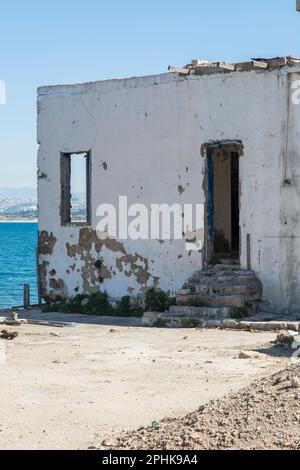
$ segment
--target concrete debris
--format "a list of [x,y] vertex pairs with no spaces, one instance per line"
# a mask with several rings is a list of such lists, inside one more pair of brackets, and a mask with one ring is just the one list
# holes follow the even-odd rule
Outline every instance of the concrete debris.
[[[300,450],[299,425],[299,396],[292,388],[299,388],[300,380],[300,371],[298,365],[278,373],[269,378],[258,380],[243,390],[220,400],[214,400],[194,412],[181,417],[167,418],[161,421],[159,428],[155,429],[149,427],[126,433],[104,442],[112,444],[110,449],[123,450],[213,450]],[[294,386],[290,388],[291,378]]]
[[283,346],[287,346],[291,348],[293,344],[296,339],[296,337],[294,333],[289,331],[290,332],[287,332],[279,333],[275,342],[275,344]]
[[213,310],[214,310],[216,316],[226,315],[228,313],[226,308],[215,308],[215,309],[204,307],[171,307],[169,312],[164,313],[156,312],[145,312],[142,321],[144,327],[153,327],[159,320],[165,327],[176,328],[196,328],[219,329],[238,330],[252,332],[264,331],[266,332],[289,331],[297,333],[300,332],[300,322],[270,321],[261,322],[259,321],[242,321],[230,319],[226,319],[222,320],[218,319],[209,319]]
[[185,75],[189,74],[189,69],[185,68],[171,66],[170,65],[168,69],[169,71],[169,72],[173,73],[177,73]]
[[293,377],[291,381],[291,387],[295,389],[299,389],[300,387],[300,381],[298,377]]
[[236,63],[212,62],[205,60],[192,60],[190,65],[189,63],[184,67],[176,67],[170,66],[168,71],[182,74],[209,74],[225,72],[232,72],[239,71],[239,72],[255,70],[255,69],[270,70],[278,69],[287,65],[291,67],[300,63],[299,58],[288,56],[287,57],[265,58],[252,58],[250,62]]
[[14,312],[10,314],[10,318],[4,317],[0,317],[0,325],[15,326],[19,326],[23,324],[27,324],[27,320],[18,318],[18,314],[15,312]]
[[258,353],[254,352],[247,352],[242,351],[239,355],[239,359],[259,359],[260,357],[260,355]]
[[12,340],[16,338],[19,334],[18,332],[10,332],[6,330],[2,330],[0,336],[1,339],[8,340]]

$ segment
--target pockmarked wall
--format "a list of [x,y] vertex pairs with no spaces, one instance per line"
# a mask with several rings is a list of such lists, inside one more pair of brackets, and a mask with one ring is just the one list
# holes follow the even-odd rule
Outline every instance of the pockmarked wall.
[[[280,313],[300,310],[300,292],[297,286],[300,274],[299,186],[300,166],[300,107],[291,102],[291,83],[300,76],[298,68],[283,68],[270,71],[262,70],[184,77],[172,73],[154,76],[63,86],[43,87],[38,90],[38,154],[40,256],[43,291],[45,296],[61,295],[70,297],[82,292],[89,293],[106,290],[110,297],[117,298],[127,295],[135,297],[142,295],[148,287],[157,286],[173,295],[195,271],[202,269],[202,250],[187,250],[185,236],[180,241],[99,239],[96,232],[98,222],[97,207],[104,202],[118,207],[119,196],[127,196],[129,204],[142,203],[149,207],[153,204],[204,204],[206,199],[204,188],[205,160],[200,152],[202,144],[213,141],[241,140],[244,146],[244,155],[240,157],[241,239],[241,265],[246,268],[246,235],[251,233],[251,266],[263,283],[263,307]],[[61,194],[60,155],[66,153],[91,151],[91,224],[87,226],[62,226],[60,214]],[[204,235],[204,219],[195,229]],[[101,272],[94,266],[101,258]]]

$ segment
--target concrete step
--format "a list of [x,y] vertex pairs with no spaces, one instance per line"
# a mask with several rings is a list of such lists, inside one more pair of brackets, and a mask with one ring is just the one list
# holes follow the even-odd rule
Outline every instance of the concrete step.
[[209,276],[196,277],[190,278],[186,284],[185,283],[185,288],[192,288],[196,285],[211,286],[217,285],[215,286],[243,286],[252,283],[256,282],[255,276],[247,276],[243,275],[233,276],[226,276],[220,275],[222,276],[207,277]]
[[220,270],[229,271],[239,271],[241,269],[240,264],[217,264],[219,265],[214,265],[212,269],[214,269],[216,271]]
[[258,294],[261,295],[261,286],[259,282],[252,281],[248,281],[241,284],[233,283],[226,284],[220,283],[210,283],[208,284],[202,283],[186,284],[183,290],[179,291],[177,295],[189,295],[193,294],[202,295],[254,295]]
[[249,271],[240,267],[241,266],[223,265],[218,265],[214,267],[208,267],[202,270],[195,271],[194,274],[197,275],[206,275],[210,274],[213,275],[217,274],[217,276],[220,272],[224,271],[224,273],[230,275],[231,272],[234,275],[238,273],[255,275],[254,271]]
[[234,266],[228,264],[227,269],[222,265],[203,271],[199,271],[195,273],[177,294],[176,301],[177,306],[171,310],[172,315],[178,315],[187,314],[200,317],[214,319],[229,317],[234,314],[243,316],[256,314],[262,295],[262,287],[260,282],[256,277],[255,273],[251,271],[241,270],[239,265]]
[[230,318],[232,312],[232,308],[225,307],[219,308],[205,307],[183,306],[171,306],[169,313],[176,316],[190,318],[188,317],[207,319],[219,319]]
[[183,315],[175,313],[170,313],[146,312],[143,316],[142,322],[143,326],[147,327],[170,328],[191,328],[204,327],[207,325],[211,328],[213,327],[218,328],[223,322],[230,321],[225,318],[218,318],[200,317],[197,315]]
[[221,257],[219,258],[220,260],[222,265],[231,265],[240,266],[240,262],[238,258],[226,258]]
[[192,293],[199,295],[226,295],[224,296],[231,295],[246,295],[247,293],[247,286],[245,285],[239,286],[241,285],[223,286],[204,286],[200,284],[196,284],[193,289],[191,289]]
[[176,303],[181,306],[184,305],[191,305],[207,307],[224,307],[243,308],[245,305],[245,295],[208,295],[204,296],[200,295],[178,295],[176,298]]

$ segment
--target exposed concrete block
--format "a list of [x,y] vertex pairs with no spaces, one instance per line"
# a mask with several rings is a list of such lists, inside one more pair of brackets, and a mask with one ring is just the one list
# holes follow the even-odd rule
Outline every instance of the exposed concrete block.
[[203,319],[203,318],[212,319],[222,319],[230,317],[232,309],[227,307],[219,308],[200,307],[188,306],[170,306],[170,314],[174,314],[176,315],[197,317]]
[[242,295],[230,295],[226,296],[222,295],[216,295],[212,296],[208,295],[206,296],[196,295],[192,295],[182,296],[180,295],[176,297],[177,305],[185,305],[188,303],[192,304],[195,303],[199,304],[199,306],[216,307],[225,307],[240,308],[244,307],[245,303],[245,297]]
[[229,319],[215,318],[217,319],[207,318],[199,315],[199,310],[195,307],[190,307],[190,309],[185,311],[178,309],[175,307],[171,307],[171,311],[168,313],[150,312],[146,312],[143,317],[142,322],[143,326],[148,327],[152,327],[159,319],[165,327],[173,327],[186,328],[191,327],[216,328],[232,330],[273,332],[280,331],[289,331],[300,332],[300,322],[287,322],[273,321],[269,322],[239,321],[233,319]]

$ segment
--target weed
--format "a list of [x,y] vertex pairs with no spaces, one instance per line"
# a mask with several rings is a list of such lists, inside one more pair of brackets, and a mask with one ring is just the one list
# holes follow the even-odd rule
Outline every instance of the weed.
[[146,311],[157,312],[165,312],[168,308],[168,297],[166,293],[162,291],[158,290],[154,288],[150,288],[147,293],[146,296],[146,302],[145,300],[146,307]]
[[166,321],[161,318],[158,318],[153,324],[153,328],[165,328],[166,326]]
[[209,266],[215,266],[223,263],[221,261],[217,256],[212,256],[214,257],[211,257],[208,263]]
[[249,308],[252,306],[246,302],[243,307],[235,309],[231,314],[231,318],[237,320],[242,320],[249,317]]
[[200,321],[195,319],[186,319],[182,320],[182,327],[185,328],[196,328],[200,326]]
[[102,316],[131,317],[141,317],[144,313],[139,310],[132,310],[130,304],[130,297],[123,297],[118,307],[114,308],[110,303],[107,293],[98,292],[89,296],[87,295],[78,295],[68,300],[60,300],[44,307],[43,312],[57,312],[69,314],[82,314]]

